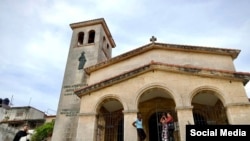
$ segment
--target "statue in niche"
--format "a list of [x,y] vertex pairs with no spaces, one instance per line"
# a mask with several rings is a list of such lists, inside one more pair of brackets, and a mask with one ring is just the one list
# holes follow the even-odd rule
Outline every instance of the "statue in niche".
[[86,53],[82,52],[80,57],[79,58],[79,64],[78,69],[80,69],[78,70],[83,69],[84,66],[86,62],[86,59],[84,54]]

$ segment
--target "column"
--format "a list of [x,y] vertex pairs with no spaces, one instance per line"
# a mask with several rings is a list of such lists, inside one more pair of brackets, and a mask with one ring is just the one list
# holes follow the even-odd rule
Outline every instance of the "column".
[[243,103],[241,104],[230,104],[226,105],[226,107],[227,111],[226,111],[229,124],[249,124],[250,122],[250,104],[248,103]]
[[137,116],[137,111],[125,111],[123,112],[124,114],[124,141],[137,141],[137,132],[136,128],[132,126],[132,123],[136,120]]
[[179,131],[180,141],[186,141],[186,125],[190,124],[194,124],[193,116],[193,112],[192,111],[193,107],[191,106],[187,106],[185,107],[176,107],[178,119],[178,123],[179,127],[178,129]]
[[87,114],[79,114],[78,126],[77,130],[76,141],[94,141],[96,140],[95,136],[96,126],[95,128],[96,120],[96,114],[94,113],[89,113]]

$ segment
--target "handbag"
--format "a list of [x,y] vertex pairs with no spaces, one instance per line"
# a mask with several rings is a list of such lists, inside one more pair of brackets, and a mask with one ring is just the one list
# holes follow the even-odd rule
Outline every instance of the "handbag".
[[175,129],[174,122],[171,122],[166,125],[168,125],[168,129]]

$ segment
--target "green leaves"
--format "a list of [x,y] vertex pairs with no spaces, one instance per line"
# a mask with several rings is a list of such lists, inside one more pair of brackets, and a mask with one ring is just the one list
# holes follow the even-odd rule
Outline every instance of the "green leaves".
[[34,135],[32,137],[32,141],[40,141],[45,139],[51,136],[53,132],[54,122],[53,120],[52,122],[48,122],[36,128],[35,131]]

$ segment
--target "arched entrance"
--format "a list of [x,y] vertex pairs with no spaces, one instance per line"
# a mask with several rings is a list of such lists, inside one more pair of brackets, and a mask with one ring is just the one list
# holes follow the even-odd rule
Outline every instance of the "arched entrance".
[[193,113],[194,123],[197,125],[209,125],[224,124],[228,124],[227,116],[226,114],[226,110],[221,100],[216,96],[216,92],[209,90],[201,90],[203,91],[199,91],[193,98],[192,101],[193,109]]
[[161,141],[161,135],[162,125],[159,123],[160,117],[161,116],[160,112],[157,112],[155,113],[150,116],[148,124],[149,128],[149,140],[151,141],[155,140],[157,141]]
[[[161,126],[160,119],[163,112],[171,112],[176,123],[178,121],[177,117],[177,113],[175,111],[175,103],[168,91],[162,88],[157,87],[149,89],[142,94],[139,100],[139,110],[142,114],[145,131],[147,135],[146,141],[161,141]],[[176,141],[178,141],[177,138]]]
[[123,132],[124,127],[123,112],[123,107],[121,103],[117,100],[113,98],[108,98],[104,100],[99,107],[97,118],[97,129],[96,133],[97,141],[123,141],[124,137],[123,136],[124,130]]
[[[174,110],[168,109],[158,109],[159,111],[154,113],[149,117],[148,124],[149,130],[148,135],[149,141],[161,141],[161,136],[162,126],[160,122],[159,123],[162,114],[163,112],[167,113],[168,112],[175,113]],[[174,117],[176,120],[176,115]]]

